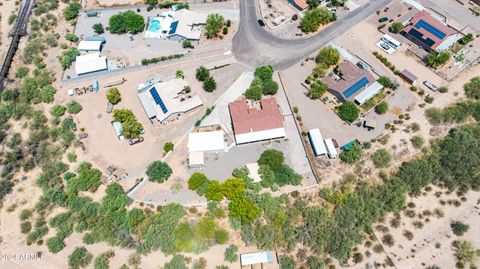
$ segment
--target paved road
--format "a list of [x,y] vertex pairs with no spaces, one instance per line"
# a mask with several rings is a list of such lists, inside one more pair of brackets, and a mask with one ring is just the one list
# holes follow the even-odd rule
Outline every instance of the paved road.
[[289,39],[285,39],[275,36],[259,26],[257,21],[259,16],[256,0],[242,0],[240,3],[240,26],[233,40],[233,54],[238,61],[253,67],[265,64],[269,64],[273,66],[278,70],[283,70],[298,62],[353,26],[365,19],[391,2],[394,0],[371,0],[366,4],[356,9],[327,28],[323,30],[314,36],[307,38]]

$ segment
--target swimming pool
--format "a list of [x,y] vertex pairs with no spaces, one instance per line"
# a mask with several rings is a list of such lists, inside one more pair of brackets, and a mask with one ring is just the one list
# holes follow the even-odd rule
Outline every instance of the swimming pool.
[[159,30],[160,26],[160,21],[156,20],[153,20],[150,22],[149,31],[153,32],[157,32]]

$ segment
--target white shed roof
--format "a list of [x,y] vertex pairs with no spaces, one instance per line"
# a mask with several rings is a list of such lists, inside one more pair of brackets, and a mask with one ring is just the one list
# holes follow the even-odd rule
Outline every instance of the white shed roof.
[[78,50],[83,51],[100,51],[101,45],[102,45],[102,41],[86,41],[84,40],[79,42]]
[[77,75],[78,75],[99,71],[106,70],[107,68],[107,62],[106,57],[102,56],[100,56],[100,53],[96,52],[97,53],[93,53],[79,56],[76,57],[75,68]]
[[199,152],[195,151],[189,153],[189,166],[192,167],[203,167],[204,165],[204,154],[203,152]]
[[363,91],[356,96],[355,97],[355,101],[360,105],[364,104],[367,101],[381,91],[382,88],[383,90],[383,86],[379,83],[376,80],[374,83],[370,85]]
[[314,129],[312,129],[308,132],[308,136],[313,149],[316,157],[317,156],[318,156],[327,154],[327,150],[324,143],[323,138],[318,128]]
[[224,135],[223,131],[215,131],[211,132],[203,132],[189,133],[188,148],[190,152],[198,151],[202,152],[209,151],[225,151]]
[[241,263],[242,266],[258,264],[265,263],[272,263],[273,259],[273,253],[270,251],[266,251],[264,252],[259,252],[243,254],[240,255],[240,259]]

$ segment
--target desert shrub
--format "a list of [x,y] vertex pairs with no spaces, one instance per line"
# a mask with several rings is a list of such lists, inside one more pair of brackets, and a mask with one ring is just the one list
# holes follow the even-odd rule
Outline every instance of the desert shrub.
[[389,167],[392,159],[392,157],[390,153],[387,149],[380,149],[376,151],[375,151],[372,156],[372,160],[375,166],[379,168],[382,168]]
[[375,107],[375,112],[378,114],[383,114],[387,112],[389,108],[388,103],[384,101],[381,102],[377,105]]
[[66,109],[68,113],[73,114],[77,114],[82,110],[82,106],[76,101],[71,101],[66,105]]
[[425,141],[423,138],[423,137],[416,135],[417,136],[413,136],[410,140],[414,148],[418,149],[422,147],[424,145]]
[[350,164],[353,164],[360,160],[363,154],[363,151],[359,144],[355,144],[349,149],[342,152],[339,157],[343,161]]
[[231,245],[225,250],[224,255],[224,260],[229,262],[232,263],[236,262],[238,260],[238,256],[237,251],[238,253],[238,247],[234,245]]
[[68,256],[68,264],[70,268],[75,269],[84,268],[88,266],[91,263],[93,256],[91,253],[89,253],[85,247],[76,247],[74,251]]
[[467,224],[465,224],[459,221],[452,221],[450,225],[451,228],[453,233],[458,236],[461,236],[465,234],[469,229],[469,225]]

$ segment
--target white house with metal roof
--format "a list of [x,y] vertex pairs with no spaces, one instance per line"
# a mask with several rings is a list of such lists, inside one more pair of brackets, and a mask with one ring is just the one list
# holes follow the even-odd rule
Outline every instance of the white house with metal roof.
[[178,118],[182,114],[186,113],[198,107],[202,106],[202,102],[199,96],[191,94],[188,83],[184,80],[179,78],[168,81],[155,83],[150,87],[144,89],[137,94],[140,101],[149,119],[153,119],[156,118],[159,122],[164,123]]
[[108,69],[107,60],[105,56],[101,56],[99,52],[94,52],[96,53],[92,53],[84,55],[78,56],[76,57],[75,66],[75,70],[77,75],[80,75],[94,72],[106,70]]

